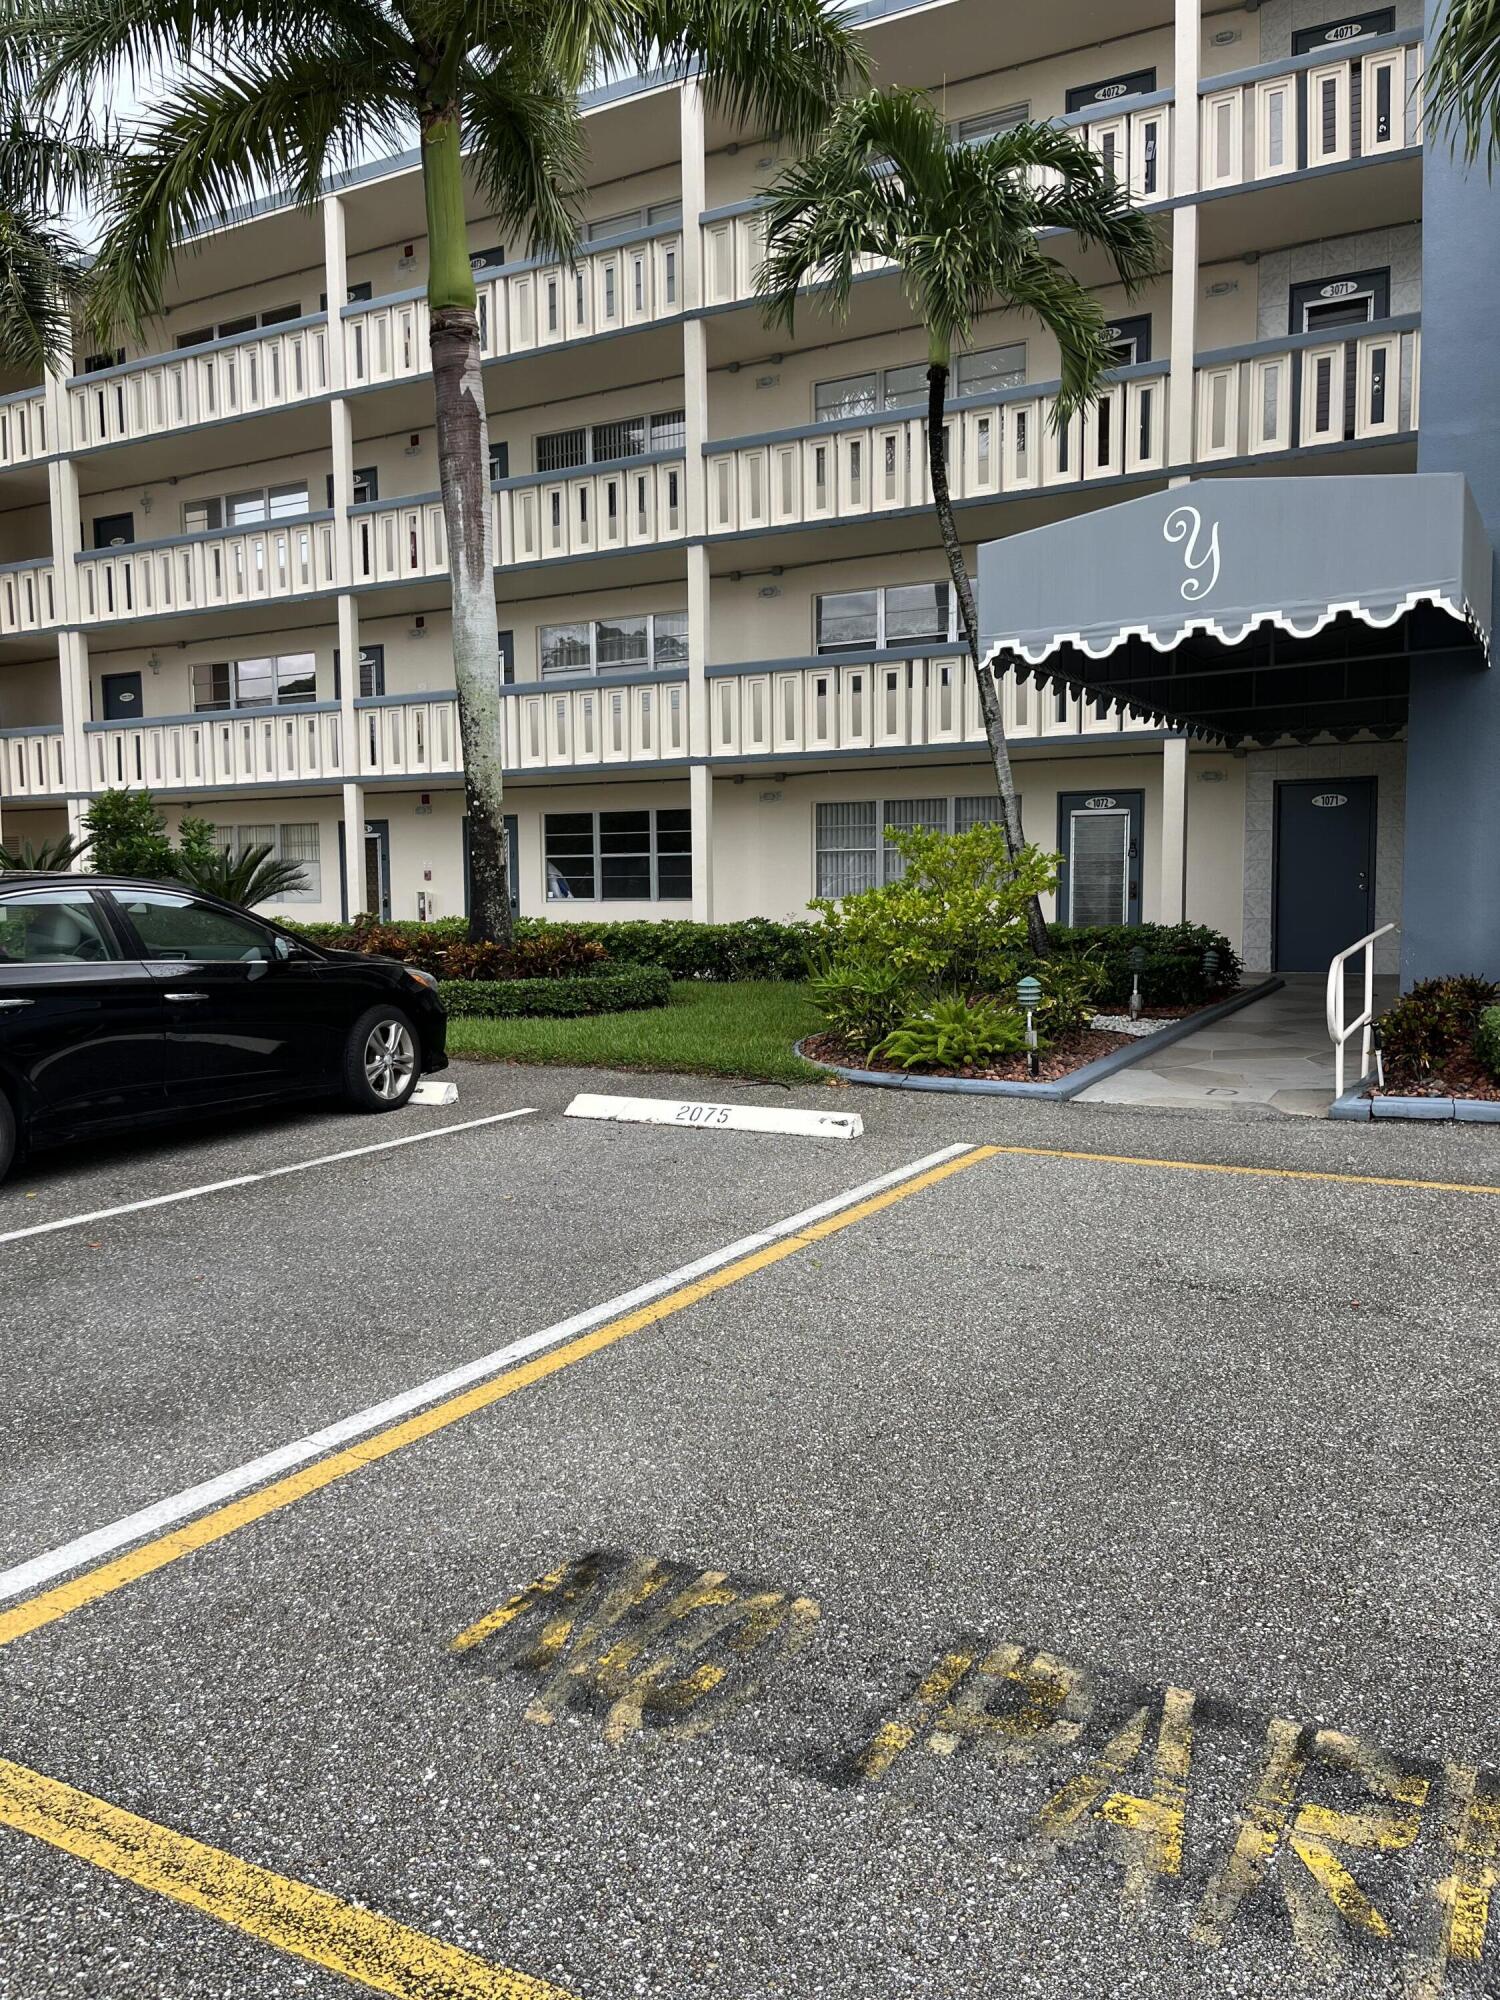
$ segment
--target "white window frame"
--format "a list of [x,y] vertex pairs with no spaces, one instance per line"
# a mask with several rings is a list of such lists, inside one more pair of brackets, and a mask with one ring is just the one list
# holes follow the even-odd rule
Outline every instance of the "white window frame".
[[[313,904],[322,900],[321,823],[315,821],[272,824],[241,824],[225,826],[214,823],[215,843],[223,853],[236,853],[249,846],[270,845],[274,860],[290,859],[304,871],[308,886],[303,890],[284,893],[268,899],[270,903]],[[288,839],[289,835],[306,835],[310,831],[312,855],[288,854],[288,847],[307,843]]]
[[[255,527],[275,526],[305,518],[311,511],[311,489],[306,479],[272,483],[258,488],[238,489],[231,493],[210,495],[183,501],[180,508],[184,534],[235,532]],[[258,499],[263,509],[260,520],[229,524],[231,503]],[[273,496],[284,496],[297,493],[303,495],[300,510],[285,514],[276,514],[271,511]],[[188,526],[189,516],[200,510],[205,514],[206,526],[196,528]]]
[[[196,662],[190,672],[190,685],[193,713],[206,715],[263,714],[278,708],[304,708],[317,702],[317,656],[315,652],[300,652],[281,655],[247,655],[244,661],[237,659]],[[272,691],[270,701],[242,702],[240,698],[240,669],[243,664],[268,658],[272,664]],[[227,707],[217,703],[199,704],[197,678],[200,669],[213,672],[221,668],[227,669],[230,683],[230,699]],[[312,660],[313,686],[309,693],[282,697],[282,662]]]
[[[816,593],[812,601],[812,651],[819,656],[834,659],[856,652],[912,644],[948,644],[957,642],[960,628],[957,594],[949,577],[918,579],[883,586],[873,585],[852,586],[848,589]],[[947,588],[949,596],[948,631],[931,639],[890,641],[887,636],[887,591],[923,588],[928,586]],[[829,598],[866,594],[871,592],[876,596],[876,637],[871,647],[858,644],[825,646],[819,640],[819,606]]]
[[1028,122],[1031,115],[1029,102],[1021,102],[957,120],[949,129],[952,142],[961,145],[977,144]]
[[[889,378],[920,366],[925,371],[927,364],[913,362],[889,364],[815,382],[812,388],[813,422],[838,421],[858,422],[861,416],[872,417],[906,411],[921,411],[925,409],[925,392],[917,402],[891,401]],[[818,403],[819,392],[842,385],[867,380],[873,382],[877,404],[872,412],[856,412],[846,419],[831,418],[820,414]],[[962,363],[1014,351],[1020,354],[1019,379],[1024,382],[1030,365],[1025,338],[961,353],[956,359],[950,374],[950,388],[957,387]]]
[[[649,900],[653,902],[690,903],[692,894],[691,824],[688,828],[688,878],[686,890],[680,895],[661,896],[660,887],[660,849],[659,817],[662,812],[685,814],[691,809],[684,807],[638,807],[627,805],[572,813],[543,813],[541,830],[545,897],[548,902],[616,903]],[[605,896],[603,892],[603,860],[601,834],[601,812],[645,812],[649,820],[647,833],[648,847],[640,852],[649,858],[650,893],[648,898]],[[552,887],[547,822],[552,817],[589,818],[592,823],[592,858],[594,895],[590,897],[559,896]]]
[[664,224],[681,224],[683,217],[681,198],[675,198],[584,222],[583,234],[585,243],[610,240]]
[[[821,866],[824,855],[870,854],[872,862],[872,879],[843,894],[862,893],[862,889],[885,886],[900,880],[905,871],[900,857],[885,836],[890,825],[934,824],[932,829],[946,833],[965,831],[982,821],[997,824],[1001,816],[998,795],[965,793],[914,798],[885,798],[845,800],[819,800],[814,804],[812,874],[815,896],[830,894],[822,886]],[[874,845],[832,847],[820,841],[822,807],[835,808],[861,807],[874,809]],[[941,825],[934,812],[926,818],[902,817],[912,807],[942,808]],[[977,805],[986,808],[981,814],[971,810]]]
[[[537,627],[537,668],[539,680],[554,681],[586,675],[623,674],[657,671],[658,620],[681,620],[685,628],[687,613],[685,609],[664,612],[622,613],[613,617],[559,621]],[[599,625],[604,624],[622,624],[639,620],[646,628],[646,657],[639,661],[599,663]],[[544,665],[547,634],[581,626],[587,627],[589,659],[588,665],[549,673]]]

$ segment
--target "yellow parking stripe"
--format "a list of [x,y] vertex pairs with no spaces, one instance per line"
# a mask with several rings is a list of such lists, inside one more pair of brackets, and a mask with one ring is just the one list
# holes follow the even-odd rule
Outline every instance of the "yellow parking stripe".
[[39,1629],[265,1517],[574,1364],[640,1330],[668,1318],[910,1196],[994,1156],[999,1148],[977,1147],[777,1241],[537,1357],[167,1533],[0,1613],[0,1647]]
[[378,1992],[408,2000],[576,2000],[566,1990],[544,1980],[490,1963],[378,1914],[204,1844],[25,1767],[0,1759],[0,1822],[132,1883],[202,1912],[273,1947]]
[[1304,1170],[1145,1156],[1124,1156],[1098,1152],[1034,1146],[996,1145],[987,1150],[1002,1155],[1048,1158],[1212,1174],[1255,1177],[1373,1187],[1410,1189],[1493,1196],[1500,1195],[1500,1186],[1354,1174],[1323,1170]]

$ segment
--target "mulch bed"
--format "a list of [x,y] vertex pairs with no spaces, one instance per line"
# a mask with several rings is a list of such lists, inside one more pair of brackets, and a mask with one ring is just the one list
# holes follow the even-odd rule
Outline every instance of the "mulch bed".
[[[902,1075],[947,1075],[969,1080],[1018,1081],[1031,1080],[1026,1054],[1002,1058],[988,1067],[956,1070],[910,1069],[888,1059],[872,1057],[826,1032],[807,1037],[803,1049],[815,1060],[848,1068]],[[1132,1043],[1131,1036],[1088,1029],[1062,1039],[1040,1056],[1038,1081],[1061,1080],[1087,1064]]]
[[1448,1060],[1439,1074],[1405,1079],[1387,1068],[1385,1087],[1369,1091],[1368,1096],[1466,1098],[1494,1102],[1500,1101],[1500,1085],[1483,1067],[1471,1051],[1465,1050]]

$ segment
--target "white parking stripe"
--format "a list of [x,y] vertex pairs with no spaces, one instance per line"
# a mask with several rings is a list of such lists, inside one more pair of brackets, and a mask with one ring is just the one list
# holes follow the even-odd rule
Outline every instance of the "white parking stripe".
[[394,1149],[528,1115],[534,1115],[535,1107],[524,1108],[404,1135],[397,1138],[194,1187],[104,1209],[79,1214],[0,1233],[0,1245],[179,1203],[328,1165]]
[[0,1603],[233,1498],[263,1482],[454,1393],[552,1345],[574,1337],[899,1183],[975,1148],[960,1142],[904,1165],[610,1299],[326,1427],[0,1573]]

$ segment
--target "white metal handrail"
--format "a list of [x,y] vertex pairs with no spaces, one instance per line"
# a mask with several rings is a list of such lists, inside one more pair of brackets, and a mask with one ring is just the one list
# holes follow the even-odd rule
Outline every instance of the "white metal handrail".
[[[1361,1079],[1369,1075],[1373,1038],[1373,1017],[1374,946],[1379,939],[1399,928],[1393,923],[1387,923],[1359,940],[1334,957],[1329,968],[1326,999],[1327,1026],[1335,1047],[1335,1096],[1342,1097],[1345,1091],[1345,1060],[1347,1043],[1356,1032],[1361,1032]],[[1362,952],[1364,959],[1364,1003],[1362,1012],[1352,1021],[1345,1020],[1345,989],[1344,966],[1349,959]]]

